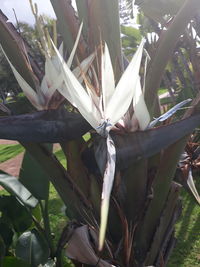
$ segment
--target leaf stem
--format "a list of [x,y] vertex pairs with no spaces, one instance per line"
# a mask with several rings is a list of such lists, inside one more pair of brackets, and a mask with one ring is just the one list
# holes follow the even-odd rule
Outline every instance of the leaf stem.
[[39,200],[39,203],[43,219],[44,225],[44,230],[46,239],[48,242],[50,250],[50,255],[52,259],[54,256],[54,251],[55,251],[52,237],[51,233],[51,229],[50,225],[48,209],[48,199],[47,199],[45,200],[44,201],[44,206],[41,200]]

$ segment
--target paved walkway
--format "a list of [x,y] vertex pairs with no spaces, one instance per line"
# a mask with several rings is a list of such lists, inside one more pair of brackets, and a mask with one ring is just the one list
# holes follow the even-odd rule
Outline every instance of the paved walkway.
[[21,164],[23,159],[24,153],[21,153],[19,154],[15,157],[4,162],[0,164],[0,170],[5,171],[5,172],[11,174],[9,175],[16,176],[16,178],[19,174]]
[[18,144],[18,142],[16,141],[8,140],[0,139],[0,145],[3,144],[9,144],[7,145],[12,144]]
[[[23,159],[24,153],[25,152],[22,152],[15,157],[4,162],[0,164],[0,170],[4,171],[8,173],[13,176],[16,176],[16,178],[19,174],[21,164]],[[17,141],[13,141],[0,139],[0,145],[2,144],[6,145],[7,144],[9,145],[14,144],[18,144],[18,142]],[[60,145],[58,144],[54,144],[54,151],[56,151],[60,149]]]
[[[20,167],[23,159],[24,153],[21,153],[15,157],[4,162],[0,164],[0,170],[4,171],[8,173],[13,176],[18,176],[19,174]],[[18,144],[18,142],[16,141],[6,140],[0,139],[0,146],[1,144],[5,145]]]

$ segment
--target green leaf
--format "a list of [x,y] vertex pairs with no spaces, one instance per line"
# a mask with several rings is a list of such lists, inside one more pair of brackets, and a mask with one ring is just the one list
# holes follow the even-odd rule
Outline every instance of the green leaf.
[[52,183],[65,204],[67,206],[70,213],[73,214],[73,219],[76,215],[78,218],[84,207],[90,208],[90,202],[86,196],[85,196],[80,188],[78,188],[76,184],[59,162],[59,161],[55,159],[52,155],[43,145],[39,144],[23,143],[24,146],[29,152],[39,163],[42,167],[48,174]]
[[31,212],[32,214],[38,222],[41,222],[42,218],[41,210],[39,205],[37,205],[34,209],[33,208]]
[[[74,46],[74,43],[76,39],[79,28],[79,23],[77,19],[76,13],[71,4],[71,1],[59,0],[50,0],[58,20],[58,27],[59,31],[62,35],[65,46],[70,54]],[[83,38],[80,38],[81,42],[79,44],[77,53],[79,58],[81,60],[86,57],[86,46],[84,42]]]
[[[153,238],[151,242],[151,246],[146,263],[148,265],[150,265],[155,262],[156,258],[160,256],[158,254],[157,256],[158,251],[163,252],[166,248],[162,246],[168,242],[169,234],[170,232],[172,235],[173,231],[174,225],[178,218],[179,218],[181,211],[181,201],[179,197],[180,195],[181,185],[172,182],[170,191],[163,210],[155,233]],[[165,240],[164,242],[162,241]]]
[[3,261],[3,266],[8,267],[31,267],[31,265],[30,265],[24,261],[15,257],[8,256],[4,258]]
[[4,257],[6,249],[4,241],[2,237],[1,236],[0,234],[0,266],[1,264],[1,259]]
[[86,1],[80,0],[76,0],[80,21],[83,21],[86,26],[84,24],[83,27],[84,33],[88,33],[87,39],[90,43],[89,50],[90,48],[90,53],[94,51],[99,45],[101,40],[107,43],[109,50],[111,54],[112,65],[114,66],[114,71],[116,80],[118,81],[121,75],[122,69],[123,71],[122,56],[121,45],[120,32],[119,9],[119,5],[118,0],[107,1],[107,0]]
[[19,257],[30,264],[32,267],[36,267],[40,264],[44,264],[48,260],[49,254],[49,248],[47,243],[43,237],[34,229],[32,231],[26,232],[22,234],[19,238],[17,242],[16,249],[16,256]]
[[76,2],[76,4],[78,12],[79,20],[83,22],[83,35],[85,40],[87,40],[87,36],[89,28],[89,24],[88,11],[88,5],[87,0],[75,0]]
[[1,218],[0,221],[0,235],[3,240],[6,247],[7,249],[11,245],[14,233],[12,229],[11,228],[11,227],[7,221]]
[[155,107],[157,90],[159,87],[166,67],[169,60],[173,54],[174,49],[181,35],[184,31],[190,21],[196,13],[199,8],[200,10],[200,4],[199,0],[186,0],[183,7],[181,9],[170,24],[167,30],[163,33],[158,41],[158,46],[154,55],[149,65],[149,66],[146,78],[145,101],[147,105],[149,111],[152,116],[156,116],[153,111]]
[[129,42],[134,42],[135,47],[141,40],[141,35],[140,30],[132,27],[133,26],[128,26],[122,25],[121,28],[122,35],[123,34],[130,38],[127,39],[131,41]]
[[137,256],[140,261],[144,260],[145,255],[149,248],[152,243],[152,236],[154,232],[157,228],[160,217],[164,208],[166,205],[167,198],[171,187],[171,183],[181,154],[184,148],[187,138],[188,137],[184,137],[164,150],[160,159],[159,165],[152,184],[151,187],[152,187],[153,197],[150,202],[146,211],[142,222],[138,226],[137,233],[135,237],[136,242],[137,246],[136,248],[138,252],[138,256]]
[[5,218],[5,217],[9,219],[11,225],[12,225],[16,232],[22,232],[26,230],[31,226],[32,222],[32,220],[29,213],[27,211],[25,207],[20,204],[14,196],[0,196],[0,210],[2,213],[2,217]]
[[126,189],[126,197],[122,194],[121,199],[122,197],[122,203],[124,203],[123,207],[127,218],[130,221],[134,222],[137,218],[137,214],[139,214],[144,206],[146,198],[146,190],[148,182],[147,167],[147,160],[143,159],[141,160],[136,162],[130,165],[130,167],[124,171],[122,179]]
[[[42,200],[47,199],[49,194],[49,178],[48,176],[41,167],[37,161],[26,151],[24,157],[21,167],[19,176],[19,180],[33,195],[35,197]],[[52,145],[48,145],[49,150],[52,151],[53,146]]]
[[29,206],[29,207],[33,208],[37,205],[38,201],[25,187],[21,184],[17,178],[6,174],[0,174],[0,185],[11,194],[13,195],[21,202],[25,205]]

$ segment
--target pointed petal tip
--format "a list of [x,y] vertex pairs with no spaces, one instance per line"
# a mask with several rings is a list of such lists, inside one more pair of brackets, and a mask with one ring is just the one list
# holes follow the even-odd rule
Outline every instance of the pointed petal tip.
[[101,212],[101,218],[99,234],[99,248],[98,246],[99,251],[103,251],[102,250],[104,246],[106,232],[108,216],[109,205],[109,201],[107,199],[103,199],[102,201]]

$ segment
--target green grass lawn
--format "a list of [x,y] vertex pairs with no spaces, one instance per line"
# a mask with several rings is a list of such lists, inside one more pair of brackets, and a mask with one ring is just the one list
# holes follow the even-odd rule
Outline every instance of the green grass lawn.
[[25,150],[24,149],[20,144],[13,144],[9,145],[3,144],[4,145],[0,145],[0,163],[4,163],[3,162],[12,158],[16,156]]
[[[179,221],[176,226],[176,236],[178,240],[175,248],[168,264],[167,267],[187,267],[200,266],[200,207],[197,205],[192,196],[191,196],[182,189],[183,208],[183,212],[181,217]],[[64,206],[62,201],[59,197],[53,186],[51,184],[50,189],[49,213],[52,232],[55,233],[55,240],[57,240],[60,233],[67,222],[67,218],[64,212]],[[25,150],[19,145],[0,145],[0,163],[11,158]],[[60,162],[66,167],[66,161],[62,150],[59,150],[54,153]],[[197,185],[199,193],[200,191],[200,178]],[[0,194],[4,194],[5,192],[3,189]],[[87,140],[90,136],[85,136]]]
[[55,235],[55,241],[57,241],[62,231],[62,230],[67,223],[67,218],[65,214],[65,207],[62,201],[54,188],[52,184],[50,186],[49,209],[49,216],[51,228],[52,231]]
[[[182,194],[183,212],[181,217],[179,221],[176,226],[176,231],[177,243],[172,255],[169,263],[167,267],[187,267],[200,266],[200,206],[193,200],[195,199],[183,190]],[[200,179],[198,179],[197,188],[200,193]]]
[[160,88],[158,91],[158,95],[161,95],[169,91],[167,90],[169,89],[164,88]]

